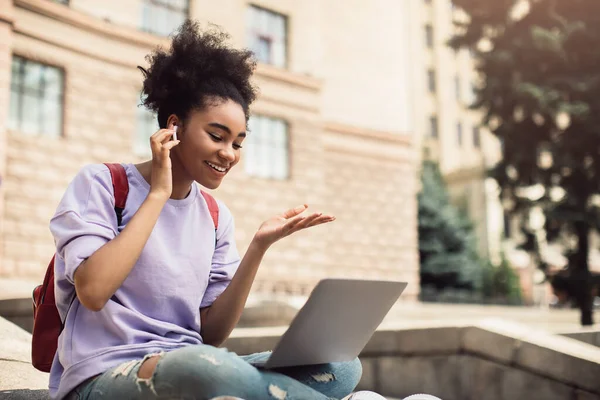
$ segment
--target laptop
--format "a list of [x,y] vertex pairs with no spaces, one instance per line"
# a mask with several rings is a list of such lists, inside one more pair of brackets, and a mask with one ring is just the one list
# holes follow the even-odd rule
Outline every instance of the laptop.
[[407,286],[407,282],[368,280],[338,279],[324,279],[317,284],[306,303],[300,310],[266,361],[255,366],[267,369],[295,366],[350,361],[357,357],[391,308]]

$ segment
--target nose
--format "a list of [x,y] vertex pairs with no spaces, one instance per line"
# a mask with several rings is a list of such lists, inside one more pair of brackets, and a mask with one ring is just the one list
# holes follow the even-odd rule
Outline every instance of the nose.
[[220,149],[218,153],[219,157],[226,161],[231,163],[231,162],[235,161],[235,154],[234,149],[229,146],[225,146]]

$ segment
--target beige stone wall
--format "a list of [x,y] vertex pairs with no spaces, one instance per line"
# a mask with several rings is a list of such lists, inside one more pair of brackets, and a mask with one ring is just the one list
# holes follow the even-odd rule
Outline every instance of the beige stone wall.
[[[10,83],[11,67],[10,69],[11,51],[13,37],[11,25],[14,19],[14,10],[10,2],[0,3],[0,104],[7,105],[10,91]],[[5,186],[6,176],[7,139],[6,134],[6,123],[8,112],[8,108],[4,106],[0,108],[0,216],[2,216],[4,211]],[[0,243],[6,229],[4,221],[0,217]],[[4,248],[0,244],[0,270],[2,267],[2,260],[4,256]]]
[[391,278],[411,282],[404,293],[403,298],[415,298],[419,293],[418,272],[418,254],[416,190],[415,157],[409,142],[406,138],[393,134],[378,136],[377,132],[354,129],[339,124],[328,124],[326,135],[326,183],[328,204],[341,222],[332,227],[327,236],[328,264],[335,275],[357,278],[369,277],[380,279]]
[[[355,126],[352,113],[338,115],[335,122],[327,120],[324,103],[336,101],[323,93],[336,93],[343,97],[339,79],[331,90],[328,75],[322,67],[326,52],[318,50],[323,29],[310,23],[319,20],[319,2],[265,1],[256,3],[290,15],[290,61],[288,71],[260,64],[255,79],[262,92],[252,112],[285,119],[290,127],[291,178],[285,181],[265,180],[247,176],[241,162],[215,194],[227,203],[236,218],[238,246],[243,253],[261,222],[272,215],[299,204],[308,203],[312,209],[335,214],[339,218],[334,224],[294,235],[273,247],[261,267],[254,290],[263,293],[306,294],[320,277],[341,276],[405,279],[411,282],[406,298],[415,298],[418,290],[418,265],[416,245],[415,162],[410,136],[396,131],[376,131]],[[48,1],[16,0],[13,41],[1,37],[7,55],[0,65],[0,84],[12,53],[65,69],[65,103],[64,136],[58,139],[25,135],[16,131],[7,131],[7,171],[3,188],[6,207],[1,220],[6,229],[0,240],[3,255],[0,266],[0,276],[40,280],[54,247],[47,224],[66,186],[78,170],[87,163],[139,161],[132,152],[136,124],[135,110],[142,78],[135,68],[152,48],[166,40],[134,30],[133,21],[113,24],[82,12],[96,4],[85,0],[74,0],[72,9]],[[199,0],[192,3],[191,15],[220,24],[232,34],[235,43],[244,44],[245,1],[227,0],[218,4]],[[116,2],[105,2],[93,15],[120,13]],[[379,106],[374,102],[362,102],[366,115],[376,115]],[[370,95],[373,101],[388,78],[374,76],[376,92]],[[329,63],[329,75],[337,68],[343,71],[347,58]],[[351,76],[345,76],[348,88],[347,97],[358,95]],[[384,93],[396,104],[403,103],[389,91]],[[359,37],[362,33],[349,30],[347,37]],[[400,125],[406,121],[396,116],[392,121]],[[8,88],[3,86],[1,96],[8,97]],[[388,47],[381,47],[381,54],[389,52]]]
[[111,23],[132,28],[137,28],[141,22],[141,0],[129,0],[125,1],[119,0],[104,0],[100,1],[94,0],[69,0],[69,7],[72,9]]
[[399,135],[406,134],[412,119],[409,115],[409,100],[410,90],[408,74],[409,65],[407,15],[407,2],[388,0],[370,0],[366,8],[363,0],[346,0],[343,4],[333,1],[322,1],[323,39],[326,55],[323,61],[323,72],[326,84],[323,93],[323,113],[327,119],[365,128],[395,133]]

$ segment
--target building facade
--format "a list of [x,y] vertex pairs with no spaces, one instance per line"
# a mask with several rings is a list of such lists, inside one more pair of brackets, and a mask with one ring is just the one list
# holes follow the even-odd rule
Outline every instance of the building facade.
[[261,94],[252,109],[251,127],[254,132],[245,143],[241,163],[214,194],[228,205],[236,219],[238,248],[242,254],[262,220],[300,203],[337,216],[337,222],[297,234],[275,245],[264,260],[253,289],[255,294],[306,294],[323,277],[401,279],[410,283],[403,298],[414,299],[419,294],[416,203],[418,157],[413,142],[409,88],[410,74],[406,60],[409,49],[407,4],[393,0],[347,0],[344,7],[319,0],[259,0],[255,1],[161,0],[96,1],[88,0],[8,0],[0,2],[0,272],[0,279],[40,281],[55,247],[47,225],[68,183],[84,164],[105,162],[137,162],[149,157],[148,139],[157,127],[153,116],[139,106],[142,78],[136,66],[145,64],[144,57],[158,45],[169,45],[167,36],[187,17],[214,24],[231,33],[233,45],[252,47],[260,61],[254,78]]

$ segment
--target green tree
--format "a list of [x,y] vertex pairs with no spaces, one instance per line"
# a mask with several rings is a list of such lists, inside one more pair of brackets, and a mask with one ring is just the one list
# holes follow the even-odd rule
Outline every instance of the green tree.
[[421,287],[434,287],[438,292],[447,289],[463,289],[469,291],[479,290],[481,278],[481,263],[477,254],[473,228],[468,218],[457,210],[450,202],[445,185],[437,164],[430,161],[425,161],[422,167],[421,176],[422,188],[418,196],[418,225]]
[[520,281],[519,277],[503,254],[500,264],[495,266],[489,261],[484,268],[482,282],[482,294],[485,299],[494,302],[506,302],[510,304],[520,304],[522,301],[522,294]]
[[[484,112],[483,124],[502,142],[502,159],[491,173],[501,187],[501,196],[511,204],[510,211],[525,212],[532,207],[538,207],[544,212],[547,241],[562,241],[568,261],[569,278],[575,287],[576,301],[581,311],[581,324],[593,324],[591,282],[588,262],[591,232],[600,230],[600,215],[597,197],[600,192],[600,66],[600,2],[596,0],[498,0],[492,1],[470,0],[454,0],[454,4],[467,14],[466,22],[457,23],[457,32],[451,43],[452,47],[472,50],[481,80],[473,107]],[[527,249],[539,253],[533,234],[525,229],[528,238]],[[539,190],[535,197],[523,197],[524,189],[534,187]]]

